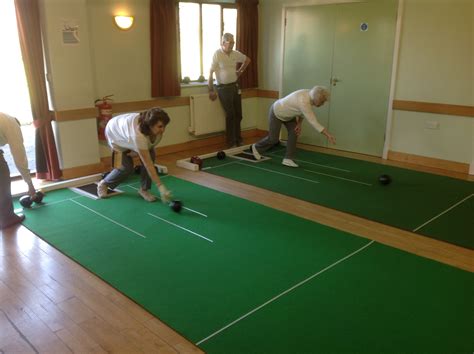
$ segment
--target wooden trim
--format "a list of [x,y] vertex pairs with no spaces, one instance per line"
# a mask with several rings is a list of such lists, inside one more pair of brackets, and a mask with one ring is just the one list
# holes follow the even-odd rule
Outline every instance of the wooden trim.
[[[172,97],[160,98],[152,100],[127,102],[121,102],[113,103],[113,111],[116,113],[141,111],[155,107],[160,107],[164,108],[168,107],[189,106],[190,102],[189,96],[183,97]],[[51,112],[53,119],[59,122],[96,118],[97,114],[97,110],[94,106],[93,108],[86,108],[73,110],[57,111]],[[267,98],[278,98],[278,91],[259,90],[259,89],[254,88],[252,89],[244,89],[242,92],[242,98],[264,97]]]
[[97,109],[95,108],[86,108],[82,109],[62,111],[56,111],[52,112],[55,120],[59,122],[68,121],[96,118],[97,114]]
[[440,159],[428,157],[405,153],[393,151],[388,151],[388,160],[390,160],[419,165],[434,168],[451,171],[458,172],[465,174],[469,174],[469,164]]
[[[134,112],[149,109],[157,106],[164,107],[189,106],[189,97],[167,97],[165,98],[159,98],[154,100],[138,101],[131,102],[113,103],[113,110],[118,113],[125,112]],[[58,111],[54,112],[55,121],[66,121],[95,118],[97,114],[97,108],[85,108],[76,110]]]
[[242,91],[241,98],[245,99],[247,98],[251,98],[258,97],[258,89],[254,88],[249,88],[251,89],[243,89]]
[[258,97],[266,98],[270,98],[277,99],[279,98],[279,93],[278,91],[264,90],[260,90],[259,88],[258,93]]
[[413,101],[397,100],[393,100],[393,109],[396,110],[410,111],[431,113],[440,114],[460,116],[470,117],[474,117],[474,106],[469,106],[457,105],[434,103]]

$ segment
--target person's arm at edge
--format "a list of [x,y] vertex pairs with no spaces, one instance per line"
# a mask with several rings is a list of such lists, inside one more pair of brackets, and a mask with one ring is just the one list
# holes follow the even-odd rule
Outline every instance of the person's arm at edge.
[[25,148],[23,144],[23,138],[21,134],[21,130],[18,126],[18,130],[12,133],[15,135],[13,139],[9,139],[9,144],[11,153],[13,157],[15,165],[20,173],[23,179],[28,185],[28,193],[31,197],[35,194],[35,190],[30,173],[28,166],[28,161],[26,152]]

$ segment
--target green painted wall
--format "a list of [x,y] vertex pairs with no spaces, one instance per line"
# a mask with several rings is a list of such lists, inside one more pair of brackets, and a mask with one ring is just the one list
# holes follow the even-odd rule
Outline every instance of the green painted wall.
[[[404,6],[395,99],[474,106],[473,84],[474,80],[473,69],[474,65],[473,56],[473,2],[469,0],[406,0]],[[472,143],[474,139],[474,118],[400,111],[394,111],[391,140],[391,150],[470,164],[474,158]],[[439,129],[428,129],[430,122],[439,122]]]
[[[474,45],[473,34],[474,4],[472,0],[403,0],[403,13],[397,71],[395,79],[395,99],[474,106],[473,81],[474,62],[472,53]],[[474,118],[449,116],[411,112],[394,111],[391,132],[389,150],[471,164],[471,170],[474,174]],[[259,64],[260,88],[275,90],[280,89],[280,81],[282,50],[282,14],[283,6],[342,3],[346,1],[325,1],[303,0],[299,1],[277,0],[260,0],[259,17],[259,37],[260,53]],[[439,122],[440,129],[426,129],[427,121]],[[266,117],[259,116],[258,126],[265,125]]]

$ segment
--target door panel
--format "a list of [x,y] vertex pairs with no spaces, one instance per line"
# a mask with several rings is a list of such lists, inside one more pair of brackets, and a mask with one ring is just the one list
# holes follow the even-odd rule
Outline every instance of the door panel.
[[[284,56],[283,61],[282,96],[302,88],[310,88],[315,85],[324,85],[331,89],[331,100],[323,106],[315,111],[318,119],[337,139],[337,144],[328,147],[378,156],[382,155],[388,104],[397,8],[397,0],[371,0],[363,3],[291,7],[287,8],[286,16]],[[303,131],[299,142],[321,146],[327,146],[327,140],[311,128],[307,122],[303,126]],[[361,23],[368,23],[367,31],[361,31]],[[333,86],[331,78],[341,80]]]
[[[345,150],[378,156],[382,155],[383,150],[389,94],[397,8],[397,0],[380,0],[367,3],[348,4],[339,6],[336,24],[332,77],[341,80],[332,86],[331,109],[328,129],[337,137],[336,149]],[[362,23],[368,24],[366,32],[360,29]]]
[[[336,7],[326,5],[322,6],[313,6],[293,7],[286,9],[285,46],[284,54],[282,96],[283,97],[294,91],[304,88],[308,89],[316,85],[323,85],[328,87],[332,69],[334,32],[336,16]],[[311,127],[305,120],[301,135],[297,141],[314,145],[324,146],[327,144],[326,140]],[[328,123],[329,104],[315,110],[318,119],[325,127]]]

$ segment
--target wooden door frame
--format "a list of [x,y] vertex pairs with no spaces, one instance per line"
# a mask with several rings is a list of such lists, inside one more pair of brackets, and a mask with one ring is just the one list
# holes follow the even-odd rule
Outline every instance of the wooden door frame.
[[[404,0],[398,0],[398,4],[396,25],[392,61],[392,67],[390,81],[390,87],[388,103],[388,108],[386,120],[386,126],[382,159],[387,160],[390,147],[392,127],[393,108],[392,108],[395,91],[398,62],[400,43],[400,38],[403,16]],[[282,9],[281,32],[281,50],[280,54],[281,62],[279,84],[279,88],[280,98],[283,91],[284,57],[285,51],[285,37],[286,33],[285,28],[286,27],[285,22],[288,8],[307,6],[334,5],[352,3],[361,3],[368,2],[365,0],[313,0],[306,3],[288,4],[283,4]],[[474,170],[474,160],[470,167]]]

